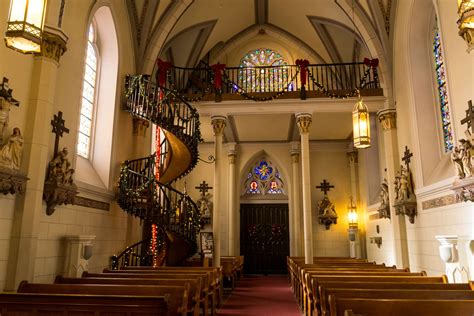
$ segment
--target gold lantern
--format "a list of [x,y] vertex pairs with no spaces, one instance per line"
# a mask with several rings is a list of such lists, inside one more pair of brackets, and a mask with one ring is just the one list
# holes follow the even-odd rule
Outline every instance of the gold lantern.
[[459,21],[458,19],[459,35],[468,43],[468,51],[474,50],[474,0],[458,0],[458,7]]
[[7,25],[7,30],[5,34],[5,40],[6,46],[25,54],[32,53],[39,53],[41,50],[41,44],[47,0],[11,0],[10,9]]
[[357,209],[352,197],[351,196],[348,206],[348,219],[349,227],[352,228],[356,228],[358,227],[357,216]]
[[356,103],[352,113],[353,121],[353,132],[354,148],[366,148],[370,147],[370,127],[369,112],[367,106],[363,102],[362,98],[359,96],[357,103]]

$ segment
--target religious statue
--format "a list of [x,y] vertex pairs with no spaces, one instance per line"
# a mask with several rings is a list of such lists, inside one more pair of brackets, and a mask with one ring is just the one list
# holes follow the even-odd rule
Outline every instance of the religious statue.
[[23,148],[23,143],[24,141],[19,128],[15,127],[12,134],[4,145],[0,147],[0,167],[16,170],[20,170],[20,166]]
[[318,213],[319,223],[325,225],[327,230],[328,228],[329,230],[330,225],[334,223],[335,225],[337,222],[337,213],[336,213],[334,204],[333,204],[326,195],[322,200],[318,202]]
[[399,185],[398,197],[399,201],[408,201],[413,194],[412,189],[410,178],[410,174],[409,174],[407,169],[402,166],[401,167]]
[[51,161],[49,164],[49,170],[48,181],[50,181],[65,184],[73,184],[72,176],[74,173],[74,169],[71,168],[71,164],[67,158],[68,150],[65,146]]
[[451,154],[451,159],[455,168],[456,172],[456,175],[461,179],[465,178],[465,176],[462,159],[462,155],[460,149],[456,146],[455,146]]
[[400,171],[398,171],[395,177],[394,185],[395,197],[393,206],[395,211],[395,215],[403,215],[408,216],[409,222],[413,224],[417,215],[417,207],[416,196],[414,191],[414,187],[411,174],[410,167],[411,158],[413,155],[410,151],[406,145],[405,150],[402,160],[405,164],[400,166]]
[[199,200],[197,200],[197,204],[199,208],[201,216],[211,216],[212,210],[212,205],[213,207],[212,200],[212,195],[209,193],[204,194],[200,196]]
[[13,98],[12,93],[12,89],[9,88],[8,79],[4,77],[0,85],[0,143],[3,142],[3,134],[8,124],[9,119],[9,115],[12,105],[18,106],[19,102]]
[[464,174],[465,177],[471,177],[473,173],[473,164],[471,160],[472,157],[471,152],[473,146],[471,144],[468,140],[462,139],[460,141],[459,150],[462,162]]
[[390,218],[390,211],[389,194],[388,183],[386,178],[385,177],[383,181],[381,184],[381,190],[380,195],[381,203],[378,209],[379,214],[381,218]]

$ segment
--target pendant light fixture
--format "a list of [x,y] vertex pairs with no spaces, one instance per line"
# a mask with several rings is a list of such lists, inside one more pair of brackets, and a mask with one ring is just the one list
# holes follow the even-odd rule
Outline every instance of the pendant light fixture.
[[474,49],[474,0],[458,0],[458,9],[459,21],[458,19],[459,35],[468,43],[468,52]]

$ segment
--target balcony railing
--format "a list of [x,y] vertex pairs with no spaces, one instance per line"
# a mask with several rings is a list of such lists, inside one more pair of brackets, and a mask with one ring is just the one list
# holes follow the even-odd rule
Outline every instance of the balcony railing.
[[[274,97],[293,98],[320,97],[338,97],[342,98],[355,95],[358,89],[362,95],[382,95],[382,90],[379,82],[376,65],[368,62],[329,64],[319,64],[307,65],[303,71],[301,65],[286,65],[267,67],[230,67],[224,68],[221,74],[221,84],[216,84],[216,71],[210,67],[202,64],[197,68],[185,68],[172,66],[166,69],[166,80],[161,85],[170,90],[178,93],[189,101],[202,101],[248,98],[263,101]],[[160,69],[158,68],[156,78]]]

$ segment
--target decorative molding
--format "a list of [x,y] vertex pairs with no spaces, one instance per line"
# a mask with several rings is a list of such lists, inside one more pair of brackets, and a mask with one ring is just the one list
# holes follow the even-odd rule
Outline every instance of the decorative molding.
[[426,210],[454,204],[461,202],[456,200],[456,195],[454,194],[450,194],[452,195],[447,195],[425,201],[422,202],[422,210]]
[[297,113],[296,115],[295,113],[297,125],[300,133],[301,134],[309,133],[309,129],[311,125],[312,121],[312,115],[308,113]]
[[4,168],[0,168],[0,193],[7,194],[13,194],[17,193],[22,194],[25,192],[26,181],[30,179],[24,174],[18,171]]
[[385,7],[383,3],[383,0],[378,0],[378,4],[381,11],[382,15],[384,19],[386,33],[389,34],[390,32],[390,22],[391,12],[392,0],[388,0],[387,2],[387,6]]
[[100,201],[104,202],[109,203],[115,200],[115,192],[106,189],[101,187],[94,186],[84,182],[79,181],[75,180],[76,184],[81,195],[85,195],[94,200]]
[[211,119],[211,123],[213,127],[214,136],[221,136],[223,135],[223,131],[226,126],[226,119],[228,119],[224,116],[212,116]]
[[389,108],[391,109],[383,109],[377,112],[378,119],[382,126],[384,130],[386,130],[395,129],[397,125],[396,124],[396,111],[397,110]]
[[463,179],[459,179],[455,181],[452,185],[451,189],[455,192],[456,196],[456,200],[460,202],[467,202],[469,201],[474,202],[474,176],[471,176],[471,177]]
[[56,29],[51,27],[45,26],[42,39],[41,49],[41,53],[35,53],[35,56],[42,56],[54,60],[59,63],[61,56],[66,52],[67,48],[67,44],[68,38],[60,29]]
[[46,202],[47,206],[46,211],[47,215],[51,215],[54,213],[56,206],[64,204],[75,204],[76,199],[76,195],[78,194],[77,188],[75,184],[67,184],[61,183],[54,181],[45,181],[43,193],[43,198]]
[[79,196],[76,196],[75,199],[74,204],[80,206],[91,208],[108,211],[110,210],[110,203],[105,202],[91,199]]

